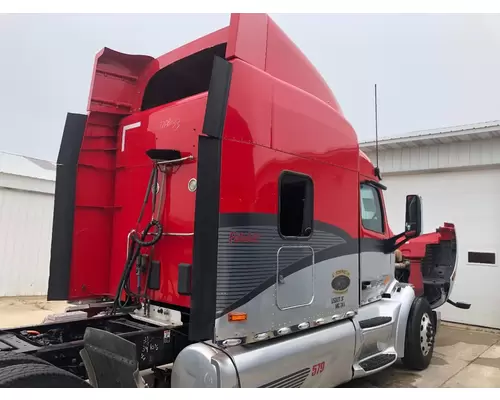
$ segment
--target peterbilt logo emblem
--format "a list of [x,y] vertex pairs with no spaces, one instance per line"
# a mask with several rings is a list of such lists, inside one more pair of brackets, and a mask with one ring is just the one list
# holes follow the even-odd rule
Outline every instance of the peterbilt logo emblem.
[[334,292],[339,294],[347,292],[348,288],[350,285],[350,275],[349,271],[345,270],[340,270],[333,273],[332,277],[331,286]]
[[260,238],[260,234],[256,233],[233,232],[232,232],[229,235],[229,243],[254,243],[258,242]]

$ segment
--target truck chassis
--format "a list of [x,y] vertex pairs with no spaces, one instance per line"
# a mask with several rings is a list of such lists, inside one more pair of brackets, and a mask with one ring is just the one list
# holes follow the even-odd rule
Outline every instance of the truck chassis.
[[[22,361],[28,364],[43,361],[68,372],[84,380],[89,378],[81,353],[85,346],[85,334],[89,329],[109,333],[107,337],[111,336],[125,340],[133,345],[136,353],[128,355],[136,360],[139,370],[151,372],[153,378],[161,378],[164,382],[168,381],[168,373],[160,372],[156,367],[172,363],[181,350],[189,343],[188,339],[187,326],[168,327],[139,320],[134,312],[129,314],[97,315],[82,319],[70,320],[63,322],[53,322],[4,330],[0,330],[0,368],[18,364]],[[72,312],[67,312],[70,317]]]
[[[425,369],[431,357],[439,318],[439,314],[431,310],[424,298],[415,296],[412,286],[394,281],[380,301],[361,308],[348,318],[303,332],[297,327],[289,335],[264,343],[254,343],[246,346],[224,347],[207,342],[191,343],[188,338],[189,323],[161,321],[154,318],[162,308],[156,308],[152,318],[144,316],[142,310],[113,315],[101,315],[108,304],[95,304],[89,317],[61,322],[54,322],[0,331],[0,386],[38,386],[36,378],[42,369],[34,369],[34,377],[26,366],[47,363],[55,367],[52,371],[57,377],[57,386],[75,387],[75,381],[94,387],[312,387],[337,386],[350,380],[373,374],[393,364],[404,354],[403,363],[414,369]],[[2,368],[7,369],[21,363],[31,381],[21,379],[2,381]],[[267,381],[267,371],[278,369],[286,362],[282,378]],[[423,316],[426,326],[419,332],[414,332],[415,319]],[[199,366],[198,375],[191,370],[195,365]],[[74,317],[80,317],[77,310]]]

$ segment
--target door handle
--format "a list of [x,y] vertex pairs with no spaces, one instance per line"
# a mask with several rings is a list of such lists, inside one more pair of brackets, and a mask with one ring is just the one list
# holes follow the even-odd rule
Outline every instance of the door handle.
[[362,281],[362,290],[363,290],[367,289],[371,287],[371,283],[373,282],[369,281]]

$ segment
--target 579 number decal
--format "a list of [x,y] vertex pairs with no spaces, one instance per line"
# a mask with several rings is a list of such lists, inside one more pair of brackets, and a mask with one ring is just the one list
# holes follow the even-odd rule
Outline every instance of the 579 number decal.
[[312,370],[312,374],[310,375],[314,376],[320,374],[324,371],[325,363],[326,362],[323,362],[313,365]]

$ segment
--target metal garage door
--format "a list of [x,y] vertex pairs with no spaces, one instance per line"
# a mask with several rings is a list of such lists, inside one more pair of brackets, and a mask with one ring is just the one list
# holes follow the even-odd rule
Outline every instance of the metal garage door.
[[[385,196],[391,228],[396,233],[402,232],[404,220],[404,199],[406,194],[417,193],[421,195],[423,200],[423,232],[432,231],[444,222],[451,222],[456,224],[458,243],[458,257],[459,263],[456,282],[451,297],[455,301],[463,301],[473,304],[469,310],[460,310],[447,304],[441,307],[443,320],[496,328],[500,328],[500,269],[499,264],[500,246],[500,169],[459,172],[424,173],[410,175],[386,176],[382,182],[388,187]],[[476,262],[469,262],[469,257]]]
[[49,194],[9,189],[0,187],[0,296],[45,295],[47,291],[51,238],[53,195]]

